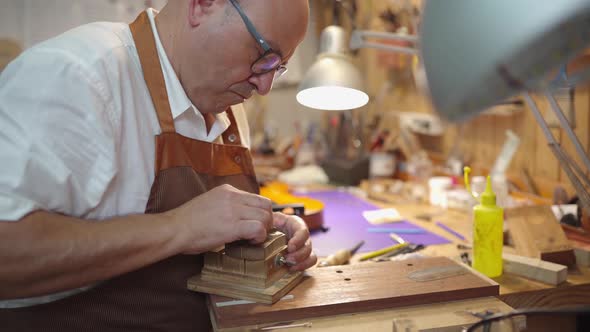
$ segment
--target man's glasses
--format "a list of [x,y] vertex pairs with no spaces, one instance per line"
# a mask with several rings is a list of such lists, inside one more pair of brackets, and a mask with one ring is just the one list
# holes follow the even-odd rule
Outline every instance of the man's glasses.
[[236,0],[229,0],[240,15],[247,28],[247,29],[252,36],[261,47],[264,52],[263,55],[254,62],[251,67],[251,71],[256,75],[264,74],[275,71],[275,79],[287,72],[287,66],[281,65],[282,61],[281,56],[270,47],[270,46],[258,32],[250,20],[239,5]]

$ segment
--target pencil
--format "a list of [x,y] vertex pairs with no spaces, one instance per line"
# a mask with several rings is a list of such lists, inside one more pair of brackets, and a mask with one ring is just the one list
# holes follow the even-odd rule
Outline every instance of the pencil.
[[375,251],[367,253],[360,257],[360,261],[364,261],[372,258],[380,256],[395,250],[408,246],[408,243],[401,243]]

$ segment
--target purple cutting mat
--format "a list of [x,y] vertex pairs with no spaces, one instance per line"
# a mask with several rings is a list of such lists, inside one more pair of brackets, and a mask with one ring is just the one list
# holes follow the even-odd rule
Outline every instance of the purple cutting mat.
[[[351,248],[363,239],[365,243],[357,252],[369,252],[396,244],[387,233],[368,233],[367,228],[380,226],[369,224],[362,215],[362,211],[380,209],[379,208],[349,193],[340,191],[315,191],[311,192],[299,193],[300,196],[305,196],[322,201],[325,205],[324,212],[324,226],[330,229],[326,232],[319,231],[312,233],[313,250],[319,256],[327,256],[343,248]],[[404,221],[382,225],[382,227],[393,228],[424,229],[424,234],[400,234],[406,241],[417,244],[429,245],[449,243],[450,241],[409,222]]]

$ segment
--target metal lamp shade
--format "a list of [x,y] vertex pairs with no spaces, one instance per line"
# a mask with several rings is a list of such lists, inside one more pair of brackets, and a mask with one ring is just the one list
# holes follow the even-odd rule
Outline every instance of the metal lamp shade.
[[442,116],[452,121],[463,120],[475,115],[498,102],[525,90],[531,90],[546,82],[548,74],[580,53],[590,42],[590,0],[539,1],[535,0],[492,0],[482,1],[462,0],[440,1],[430,0],[425,5],[420,35],[421,53],[433,105]]
[[353,109],[361,107],[368,103],[369,98],[367,94],[362,91],[363,87],[363,81],[359,71],[350,61],[346,56],[335,54],[327,54],[325,55],[320,55],[318,59],[306,74],[300,85],[299,90],[296,97],[298,102],[304,106],[316,109],[336,111]]
[[300,85],[296,98],[299,103],[307,107],[323,110],[337,111],[353,109],[361,107],[368,103],[369,98],[367,94],[362,91],[364,89],[363,78],[358,69],[351,61],[350,57],[346,55],[348,49],[348,45],[345,31],[340,26],[329,26],[323,30],[320,40],[320,52],[315,62],[306,73]]

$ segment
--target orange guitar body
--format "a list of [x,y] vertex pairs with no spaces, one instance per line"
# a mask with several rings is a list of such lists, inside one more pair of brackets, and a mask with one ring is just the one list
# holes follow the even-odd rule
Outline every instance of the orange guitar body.
[[[308,197],[292,195],[289,191],[289,187],[287,184],[279,182],[271,182],[260,188],[260,193],[261,195],[270,199],[275,203],[280,205],[299,204],[303,204],[304,208],[304,214],[300,216],[306,223],[310,230],[314,230],[323,229],[323,212],[324,204],[320,201]],[[282,211],[289,214],[288,211]]]

